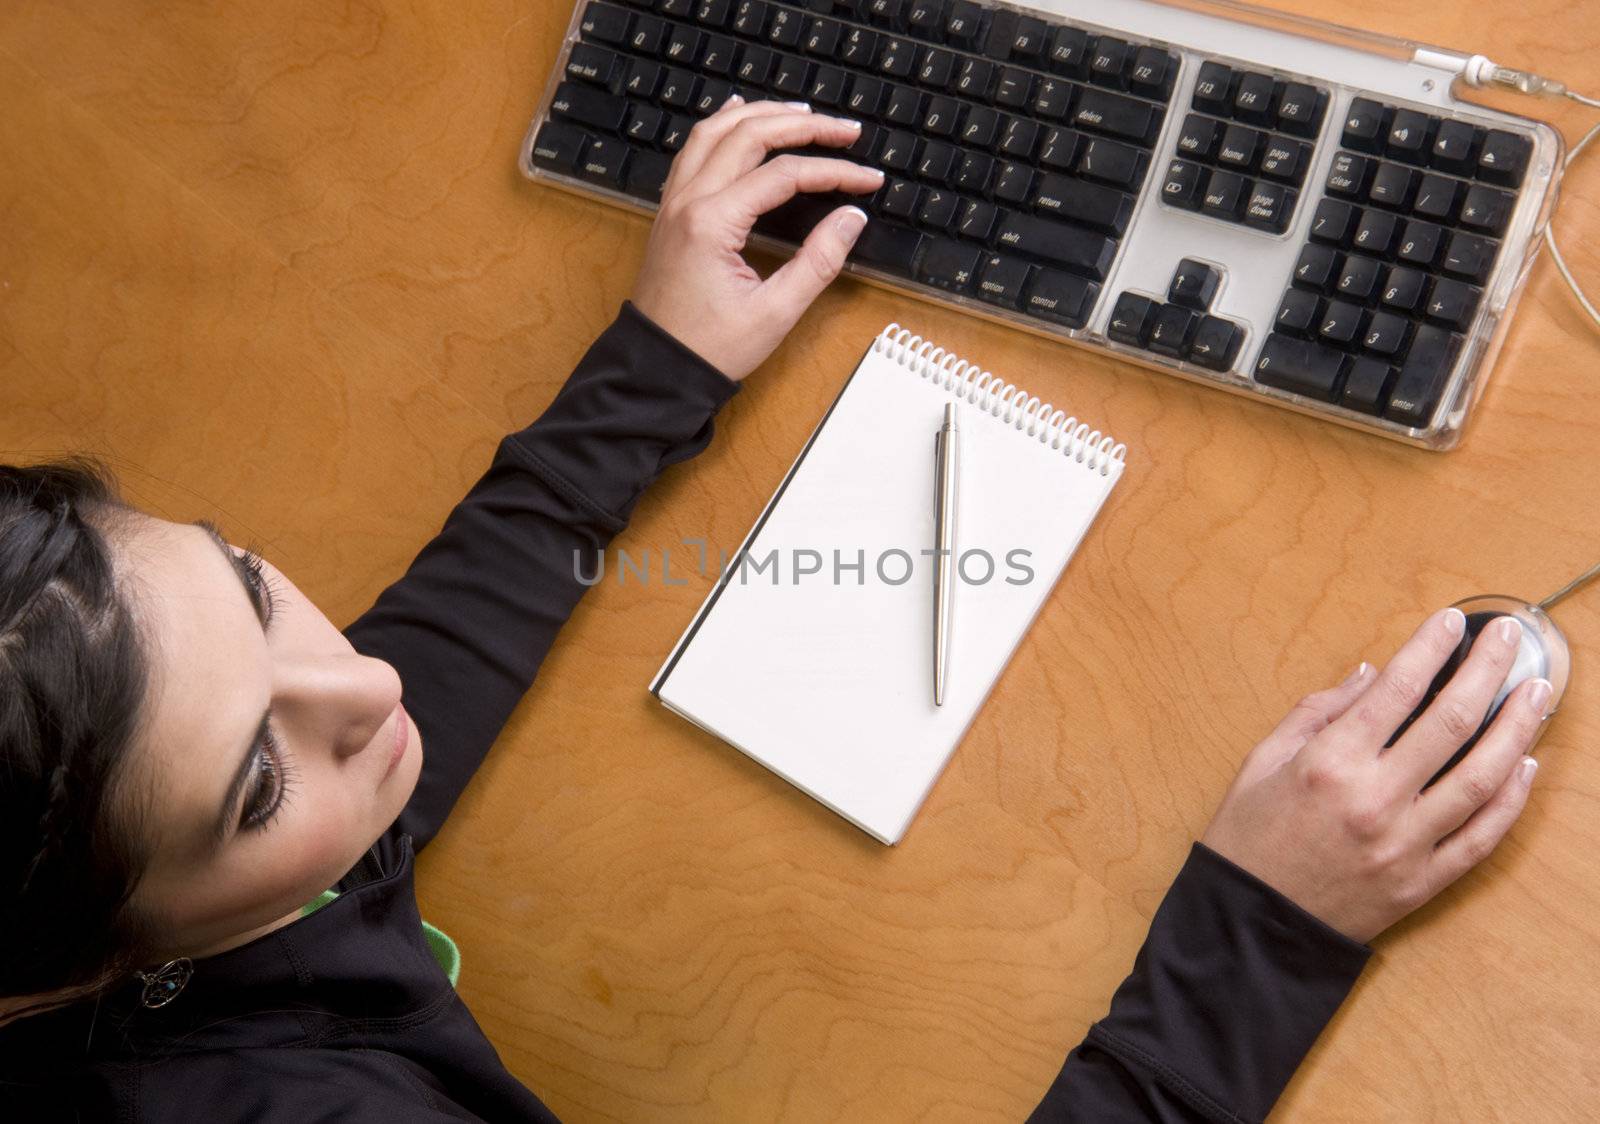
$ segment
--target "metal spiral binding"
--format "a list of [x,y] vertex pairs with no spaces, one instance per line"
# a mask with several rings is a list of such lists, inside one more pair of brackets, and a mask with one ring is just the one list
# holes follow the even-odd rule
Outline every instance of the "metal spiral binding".
[[1004,423],[1104,475],[1109,475],[1111,464],[1124,461],[1126,445],[1013,385],[893,323],[880,332],[872,349],[931,381],[940,388],[1001,419]]

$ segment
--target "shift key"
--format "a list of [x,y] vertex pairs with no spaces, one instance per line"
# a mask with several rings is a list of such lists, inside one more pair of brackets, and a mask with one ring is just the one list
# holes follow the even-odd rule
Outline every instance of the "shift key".
[[1116,242],[1084,228],[1013,212],[1004,219],[995,237],[996,246],[1011,249],[1041,260],[1056,263],[1064,268],[1094,280],[1103,281],[1107,276],[1116,252]]

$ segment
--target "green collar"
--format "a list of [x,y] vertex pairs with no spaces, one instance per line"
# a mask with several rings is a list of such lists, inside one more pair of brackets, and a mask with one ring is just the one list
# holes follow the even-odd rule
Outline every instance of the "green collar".
[[[421,924],[427,947],[446,974],[452,987],[456,986],[459,976],[461,959],[458,946],[446,933],[424,920]],[[337,891],[328,889],[301,909],[302,917],[310,915],[339,896]]]

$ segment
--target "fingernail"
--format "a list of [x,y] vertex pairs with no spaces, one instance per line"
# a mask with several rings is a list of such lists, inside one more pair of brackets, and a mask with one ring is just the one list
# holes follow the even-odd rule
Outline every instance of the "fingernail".
[[1536,678],[1528,693],[1528,705],[1530,709],[1542,716],[1552,692],[1552,686],[1548,681],[1542,678]]
[[1508,616],[1501,619],[1497,626],[1500,639],[1507,644],[1515,644],[1521,641],[1522,629],[1516,618]]
[[791,102],[784,103],[790,108],[806,112],[811,112],[812,108],[808,102],[791,101]]
[[740,94],[734,93],[727,100],[724,104],[725,107],[734,107],[743,104],[745,99]]
[[886,178],[886,172],[880,168],[867,168],[865,169],[871,172],[878,177],[880,181]]
[[1445,629],[1449,635],[1458,638],[1464,633],[1465,625],[1465,617],[1461,610],[1451,606],[1445,613]]
[[859,208],[851,206],[847,208],[837,221],[837,228],[841,236],[848,242],[853,242],[859,235],[868,221],[868,214]]
[[846,118],[840,118],[836,119],[851,129],[859,131],[862,127],[862,123],[858,120]]
[[1359,681],[1365,676],[1369,666],[1367,662],[1363,661],[1358,665],[1340,686],[1349,686]]
[[1538,763],[1533,757],[1524,757],[1520,764],[1518,772],[1518,779],[1524,786],[1531,785],[1532,780],[1538,768]]

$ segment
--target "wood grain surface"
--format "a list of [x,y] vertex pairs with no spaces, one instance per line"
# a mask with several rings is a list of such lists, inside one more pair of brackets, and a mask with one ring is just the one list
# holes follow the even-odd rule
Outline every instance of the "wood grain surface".
[[[1151,913],[1245,752],[1299,696],[1389,655],[1427,611],[1478,591],[1542,596],[1600,555],[1600,338],[1542,259],[1462,449],[1429,455],[844,281],[726,410],[710,450],[664,476],[617,545],[656,552],[692,538],[736,546],[870,335],[895,319],[1100,422],[1129,445],[1128,474],[901,846],[885,849],[745,758],[654,705],[645,686],[708,588],[608,581],[590,593],[448,828],[419,864],[422,910],[463,945],[462,993],[514,1072],[572,1121],[1004,1121],[1024,1118],[1130,965]],[[571,12],[568,3],[283,0],[280,4],[15,0],[0,7],[0,458],[28,459],[80,449],[109,459],[137,503],[175,518],[216,517],[235,540],[256,542],[340,623],[353,617],[405,564],[486,464],[499,436],[534,419],[631,288],[647,222],[522,180],[515,157]],[[1600,877],[1600,697],[1589,664],[1600,643],[1600,592],[1561,607],[1578,673],[1539,750],[1543,762],[1528,812],[1490,862],[1377,943],[1377,957],[1280,1104],[1276,1119],[1299,1121],[1588,1121],[1600,1106]],[[1277,8],[1468,49],[1594,88],[1600,7],[1575,0],[1277,2]],[[1569,175],[1557,222],[1574,268],[1600,290],[1600,156]],[[1571,142],[1593,118],[1577,106],[1496,102],[1550,115]]]

